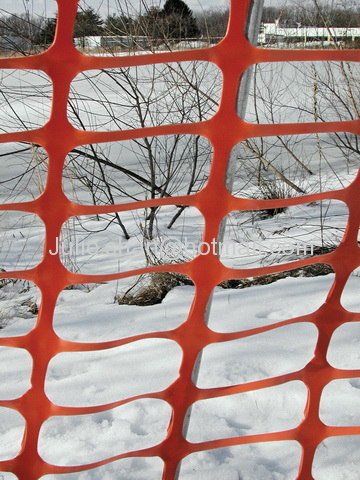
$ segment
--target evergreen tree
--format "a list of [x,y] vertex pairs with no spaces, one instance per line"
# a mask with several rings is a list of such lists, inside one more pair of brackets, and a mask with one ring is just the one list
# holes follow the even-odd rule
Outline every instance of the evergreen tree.
[[163,8],[163,12],[165,16],[167,16],[173,14],[177,14],[183,16],[191,16],[192,14],[191,10],[183,0],[166,0],[166,1]]
[[47,19],[45,24],[38,36],[37,35],[36,43],[40,45],[47,45],[52,43],[54,39],[55,33],[56,28],[57,18],[50,18],[48,19]]
[[[102,34],[103,30],[102,26],[103,22],[101,18],[91,7],[85,10],[77,13],[74,32],[74,37],[84,37],[90,35],[98,35]],[[40,45],[46,45],[52,43],[54,38],[56,28],[57,18],[51,18],[46,21],[44,26],[41,31],[36,38],[36,42]]]
[[148,9],[145,15],[138,17],[136,24],[136,31],[138,35],[142,35],[157,39],[163,37],[163,19],[162,10],[157,7],[153,6]]
[[192,12],[186,3],[182,0],[166,0],[161,14],[163,19],[164,27],[164,33],[167,38],[175,39],[199,37],[200,33],[196,20],[194,17]]
[[130,35],[133,33],[134,27],[132,18],[124,15],[116,15],[114,14],[107,17],[105,21],[104,30],[105,35]]
[[74,37],[80,37],[101,35],[103,31],[103,27],[102,26],[103,22],[101,18],[95,11],[93,8],[89,7],[89,8],[77,13],[75,25]]

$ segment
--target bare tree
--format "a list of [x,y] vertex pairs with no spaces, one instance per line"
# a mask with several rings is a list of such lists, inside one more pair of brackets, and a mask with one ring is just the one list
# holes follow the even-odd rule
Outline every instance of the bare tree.
[[[359,91],[357,87],[359,72],[358,66],[347,62],[293,62],[295,63],[261,64],[255,66],[252,88],[250,93],[252,102],[245,118],[256,123],[287,123],[355,120],[359,115]],[[242,143],[244,159],[250,160],[252,180],[259,186],[272,178],[286,184],[289,195],[306,194],[306,187],[295,182],[296,178],[302,183],[306,182],[306,177],[315,173],[314,168],[314,161],[299,154],[301,147],[299,136],[285,137],[273,137],[266,139],[251,139]],[[355,164],[359,153],[359,144],[357,136],[349,133],[334,133],[324,136],[324,147],[319,145],[320,149],[326,147],[325,158],[331,154],[336,157],[341,154],[346,162]],[[331,155],[326,164],[331,168]],[[295,168],[290,169],[291,163]],[[271,177],[266,173],[270,171]]]
[[38,45],[41,33],[45,25],[45,21],[44,18],[32,16],[28,13],[18,14],[0,15],[0,52],[6,55],[26,55],[39,50]]
[[[214,111],[216,107],[207,97],[219,97],[219,85],[204,85],[215,68],[202,62],[196,62],[185,64],[174,64],[81,73],[78,84],[74,83],[69,103],[73,121],[76,126],[83,129],[117,129],[142,128],[148,126],[199,121],[208,118]],[[79,147],[69,154],[65,174],[76,185],[81,183],[83,188],[88,189],[88,199],[95,203],[117,203],[132,200],[153,199],[182,194],[187,195],[197,192],[204,185],[210,162],[211,148],[208,141],[198,136],[182,135],[178,134],[173,136],[142,138],[128,142],[118,155],[112,155],[108,145],[94,145],[87,147]],[[153,226],[157,210],[156,206],[150,210],[146,234],[151,239],[153,235]],[[119,157],[125,154],[136,160],[132,164],[125,167]],[[178,211],[169,224],[169,229],[183,211],[184,207],[179,207]],[[89,166],[92,162],[91,175],[89,179]],[[89,111],[97,112],[89,116]],[[116,151],[113,145],[112,152]]]
[[[193,62],[84,72],[74,80],[69,101],[69,112],[74,126],[86,130],[121,130],[173,123],[182,123],[206,120],[216,111],[222,80],[215,67],[203,62]],[[64,172],[64,183],[69,196],[76,201],[94,204],[110,204],[180,195],[189,195],[200,190],[206,181],[211,158],[211,146],[202,137],[179,135],[142,138],[116,145],[98,144],[78,147],[69,153]],[[257,65],[254,70],[251,103],[246,119],[260,123],[271,123],[285,121],[323,121],[358,117],[358,92],[356,86],[358,72],[351,64],[328,62],[320,68],[315,64],[310,64],[306,70],[298,66],[293,70],[300,84],[308,84],[306,95],[292,94],[290,89],[286,87],[288,66]],[[307,188],[308,178],[323,171],[314,172],[314,164],[301,154],[302,138],[294,136],[262,139],[249,139],[242,142],[240,154],[235,166],[235,194],[243,194],[261,198],[276,198],[310,193]],[[152,16],[153,22],[135,21],[131,4],[126,4],[119,11],[120,24],[113,19],[105,24],[115,32],[126,33],[129,28],[134,39],[127,47],[132,50],[138,41],[139,33],[149,38],[154,37],[154,22],[160,13],[159,9],[146,9],[143,17]],[[319,137],[314,139],[319,157],[337,175],[327,156],[331,146],[333,156],[343,155],[350,165],[359,151],[358,139],[354,135],[334,133],[323,140]],[[150,239],[154,237],[154,228],[158,207],[152,207],[143,222],[145,236]],[[114,213],[111,221],[118,224],[125,238],[130,237],[119,213]],[[161,48],[170,50],[177,47],[172,40],[163,35]],[[186,208],[180,205],[168,225],[170,229]],[[12,118],[24,128],[35,127],[13,113]],[[118,55],[118,48],[108,46],[107,54]],[[154,52],[159,46],[152,42],[150,47]],[[10,93],[2,91],[5,103]]]

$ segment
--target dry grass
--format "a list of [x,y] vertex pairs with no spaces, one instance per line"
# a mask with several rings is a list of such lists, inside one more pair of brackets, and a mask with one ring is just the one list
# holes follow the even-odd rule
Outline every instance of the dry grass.
[[161,303],[169,291],[178,286],[185,285],[191,285],[193,284],[189,278],[183,275],[177,273],[161,272],[140,276],[138,280],[123,294],[115,296],[114,301],[119,304],[127,305],[148,306]]
[[267,285],[288,277],[309,277],[322,276],[334,273],[334,271],[330,265],[326,264],[314,264],[291,270],[245,279],[226,280],[219,285],[225,289],[239,289],[246,288],[258,285]]

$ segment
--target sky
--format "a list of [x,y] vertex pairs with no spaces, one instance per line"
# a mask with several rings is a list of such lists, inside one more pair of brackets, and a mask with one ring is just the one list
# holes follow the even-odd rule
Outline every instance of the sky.
[[[54,16],[57,8],[55,0],[0,0],[0,15],[4,11],[18,14],[24,12],[27,6],[32,14],[50,17]],[[161,5],[166,0],[80,0],[80,5],[85,6],[91,6],[100,13],[103,17],[107,16],[108,10],[110,14],[118,11],[117,5],[125,5],[126,3],[130,4],[133,13],[137,13],[139,10],[139,5],[141,2],[149,5]],[[228,6],[230,0],[184,0],[193,11],[201,11],[202,9],[215,8],[219,8]]]
[[[0,15],[5,12],[15,13],[18,14],[24,12],[27,6],[31,13],[43,16],[54,17],[57,7],[56,0],[0,0]],[[130,5],[133,14],[139,13],[139,4],[156,5],[163,4],[166,0],[79,0],[81,7],[92,6],[102,17],[106,17],[109,11],[110,14],[118,12],[118,5]],[[230,0],[184,0],[193,11],[198,12],[204,9],[216,9],[228,7]],[[311,0],[265,0],[265,6],[282,5],[286,4],[291,5],[311,2]],[[322,3],[341,5],[344,0],[321,0]],[[356,0],[345,0],[349,3],[355,5]],[[70,0],[61,0],[65,2]],[[144,7],[141,9],[144,11]]]

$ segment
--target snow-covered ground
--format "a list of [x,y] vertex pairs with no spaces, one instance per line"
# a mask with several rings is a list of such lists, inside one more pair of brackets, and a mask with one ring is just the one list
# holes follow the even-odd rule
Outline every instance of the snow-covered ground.
[[[174,341],[152,337],[107,350],[58,354],[50,363],[46,380],[46,393],[53,402],[65,406],[93,406],[164,389],[177,379],[182,351]],[[299,197],[299,204],[280,212],[233,212],[226,221],[221,259],[228,267],[243,268],[281,263],[298,259],[295,246],[308,247],[336,247],[342,239],[348,218],[347,205],[338,201],[303,203]],[[59,337],[76,342],[103,342],[146,333],[172,330],[185,322],[196,292],[192,285],[181,285],[172,289],[159,304],[148,306],[124,305],[115,300],[137,280],[131,277],[125,280],[76,287],[61,292],[55,311],[54,328]],[[82,416],[52,417],[42,426],[38,449],[45,461],[58,465],[78,465],[96,461],[124,452],[156,445],[164,438],[171,414],[168,403],[153,399],[143,399],[100,413]],[[208,345],[204,350],[197,383],[200,388],[228,386],[269,378],[301,369],[312,359],[318,336],[316,325],[301,319],[295,323],[241,339]],[[209,312],[209,327],[218,333],[236,332],[266,326],[312,313],[323,304],[334,282],[334,273],[321,276],[286,277],[270,284],[238,289],[215,287]],[[306,400],[306,386],[299,380],[267,389],[197,402],[193,406],[187,437],[192,442],[277,431],[294,427],[302,421]],[[93,274],[125,271],[147,265],[141,231],[147,226],[149,211],[123,211],[120,217],[132,238],[117,245],[122,233],[113,216],[85,217],[71,220],[64,225],[61,239],[65,247],[61,259],[70,270]],[[320,136],[298,136],[294,139],[264,139],[267,158],[293,182],[298,182],[304,193],[286,187],[285,197],[339,189],[352,183],[360,161],[351,151],[344,161],[341,149],[334,147],[334,138],[324,134]],[[253,444],[197,453],[183,459],[180,480],[288,480],[296,478],[301,454],[300,445],[294,441]],[[1,157],[0,203],[31,200],[42,191],[46,177],[46,154],[37,148],[19,144],[1,144],[0,155],[13,151],[18,153]],[[41,261],[44,227],[33,215],[5,211],[1,216],[0,267],[8,271],[32,267]],[[157,215],[152,246],[162,244],[156,259],[164,262],[185,261],[193,257],[204,230],[204,219],[196,208],[187,208],[169,231],[166,227],[178,210],[174,207],[161,207]],[[22,336],[34,327],[41,293],[29,282],[3,280],[0,284],[0,337]],[[360,468],[360,436],[329,438],[317,449],[314,466],[315,480],[357,479]],[[329,425],[360,425],[360,378],[333,381],[325,388],[320,407],[320,418]],[[45,480],[161,480],[162,462],[159,458],[122,460],[84,473],[44,476]],[[0,400],[19,398],[29,388],[32,359],[24,349],[0,347]],[[330,364],[341,369],[360,369],[360,322],[345,323],[334,332],[327,357]],[[1,407],[0,412],[0,460],[12,458],[19,452],[25,421],[16,411]],[[255,160],[242,154],[249,147],[237,146],[245,168],[239,161],[234,170],[234,192],[239,196],[259,198],[264,194],[254,180]],[[123,142],[102,148],[113,162],[146,176],[150,167],[145,158],[139,163],[141,146]],[[47,105],[34,120],[33,98],[13,103],[15,110],[3,109],[0,117],[14,130],[18,114],[29,121],[27,128],[43,122],[48,112]],[[81,117],[88,128],[98,125],[114,128],[114,117],[107,122],[100,103],[94,106],[94,84],[85,91],[83,79],[76,82],[73,92],[81,89],[80,112],[86,105],[88,97],[95,115]],[[90,190],[71,176],[70,159],[65,170],[63,189],[68,197],[82,203],[93,204]],[[351,275],[341,298],[342,306],[352,312],[360,312],[360,277],[358,269]],[[115,186],[122,184],[134,199],[148,198],[146,188],[120,172],[108,170],[107,174]],[[190,162],[175,154],[175,179],[170,186],[173,194],[186,193]],[[202,178],[197,178],[199,188],[206,182],[211,162],[211,151],[203,140]],[[293,156],[284,153],[280,140],[290,143],[297,156],[312,172],[305,170]],[[263,176],[273,185],[283,187],[273,170],[264,169]],[[168,123],[162,108],[158,117],[151,111],[146,119]],[[106,203],[106,193],[99,181],[96,202]],[[159,186],[164,183],[164,172],[160,167],[155,175]],[[169,139],[158,148],[168,152],[175,144]],[[202,68],[202,81],[206,88],[210,70]],[[178,99],[176,92],[166,89],[173,106]],[[116,202],[124,203],[127,195],[117,190]],[[116,101],[114,86],[109,85],[110,99]],[[14,479],[11,473],[0,473],[5,480]],[[207,91],[212,95],[216,90],[214,81]],[[162,81],[153,92],[158,97]],[[169,249],[175,243],[182,251]],[[85,173],[84,159],[79,172]],[[209,105],[207,115],[216,107]],[[188,140],[181,138],[179,146]],[[187,152],[193,152],[193,142]]]
[[[50,362],[45,391],[53,402],[67,406],[86,406],[103,404],[138,394],[159,391],[176,379],[182,353],[174,341],[160,339],[146,339],[124,346],[102,351],[59,354]],[[100,460],[114,454],[155,445],[164,437],[170,416],[169,406],[162,401],[145,399],[98,414],[75,417],[54,417],[42,427],[39,448],[44,459],[58,465],[75,465]],[[55,314],[54,327],[59,336],[67,340],[100,342],[153,331],[169,330],[178,326],[186,319],[195,289],[190,286],[177,287],[167,295],[161,304],[145,307],[115,304],[113,299],[118,287],[114,281],[89,291],[71,290],[62,292]],[[311,360],[317,339],[317,328],[312,324],[304,321],[243,339],[208,346],[204,351],[198,381],[200,388],[231,385],[267,378],[301,369]],[[196,403],[193,409],[188,434],[189,440],[195,442],[234,436],[268,432],[294,427],[301,421],[306,400],[306,387],[300,382],[290,382],[278,387]],[[229,332],[262,326],[313,312],[323,303],[334,279],[333,274],[320,277],[285,278],[269,285],[261,285],[239,290],[215,289],[208,326],[216,331]],[[296,442],[237,447],[195,454],[185,460],[181,477],[188,479],[237,478],[237,472],[247,479],[295,478],[300,452]],[[331,425],[358,425],[360,421],[360,387],[359,378],[334,382],[325,389],[320,411],[321,419]],[[341,441],[328,440],[328,447],[319,449],[315,465],[319,473],[315,478],[323,479],[336,478],[341,467],[345,478],[353,478],[359,466],[358,450],[359,437],[344,438],[346,449]],[[17,398],[29,388],[31,358],[24,350],[1,347],[1,369],[1,399]],[[360,322],[344,325],[335,332],[328,354],[329,363],[338,368],[360,369]],[[161,478],[161,461],[139,460],[123,461],[89,472],[65,477],[80,479],[114,478],[124,479]],[[11,411],[1,408],[2,459],[10,458],[19,451],[24,425],[23,418]],[[11,325],[0,330],[1,336],[24,334],[33,325],[34,315],[16,310],[19,301],[4,293],[4,302],[13,317]],[[360,311],[359,292],[360,278],[352,275],[342,303],[352,311]],[[31,289],[23,294],[25,303]],[[60,475],[47,478],[61,479]]]

